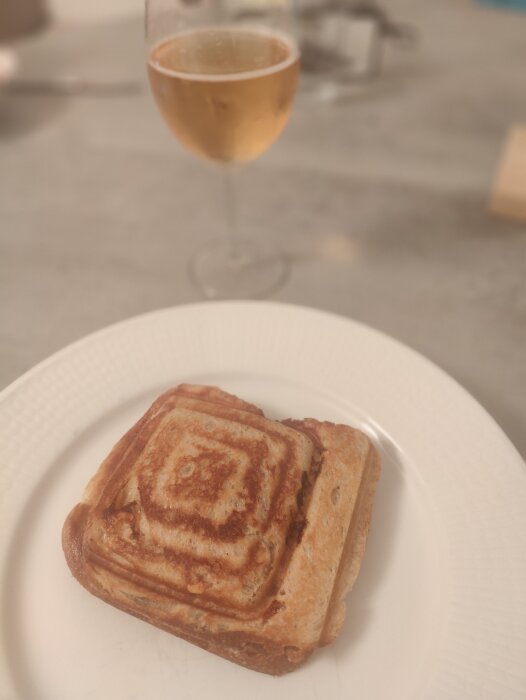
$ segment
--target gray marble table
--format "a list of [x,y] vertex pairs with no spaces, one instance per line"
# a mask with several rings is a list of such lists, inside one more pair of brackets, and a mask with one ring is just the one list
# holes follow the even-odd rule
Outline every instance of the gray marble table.
[[[493,219],[487,215],[487,198],[507,128],[526,119],[526,14],[499,12],[460,0],[398,0],[391,2],[393,15],[417,25],[420,35],[419,47],[403,55],[391,49],[381,81],[353,97],[327,105],[301,94],[288,130],[276,146],[243,173],[238,182],[242,227],[251,235],[268,236],[280,243],[293,259],[292,276],[272,298],[330,310],[376,327],[423,353],[459,381],[491,413],[525,457],[526,451],[526,227]],[[162,124],[149,95],[144,73],[141,18],[132,17],[109,24],[56,28],[19,43],[23,77],[34,79],[67,74],[93,79],[140,81],[137,93],[111,97],[80,96],[0,95],[0,388],[64,345],[112,322],[156,308],[198,300],[187,276],[186,263],[195,246],[219,231],[222,219],[222,190],[218,172],[184,153]]]

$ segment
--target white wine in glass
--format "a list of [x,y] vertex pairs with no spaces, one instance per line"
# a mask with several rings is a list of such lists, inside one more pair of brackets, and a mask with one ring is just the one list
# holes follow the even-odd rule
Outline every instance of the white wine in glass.
[[237,234],[235,199],[230,175],[234,165],[256,159],[276,140],[284,128],[291,113],[299,75],[299,51],[290,29],[292,17],[288,1],[272,2],[272,12],[258,14],[248,22],[237,18],[226,3],[196,0],[188,4],[178,0],[147,0],[146,11],[149,79],[155,100],[168,127],[188,150],[213,162],[223,165],[229,230],[227,235],[212,240],[198,251],[191,262],[192,277],[204,294],[210,297],[230,297],[261,296],[279,285],[285,277],[286,262],[269,241]]

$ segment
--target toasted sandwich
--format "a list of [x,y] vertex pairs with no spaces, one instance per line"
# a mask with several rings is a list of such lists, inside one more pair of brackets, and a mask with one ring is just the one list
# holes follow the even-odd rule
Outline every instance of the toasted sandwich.
[[373,497],[380,470],[380,458],[367,435],[350,427],[311,419],[278,421],[267,419],[259,408],[215,387],[181,385],[161,395],[141,419],[118,442],[88,484],[83,498],[68,515],[62,532],[63,550],[72,573],[88,591],[110,604],[220,656],[260,672],[279,676],[300,666],[316,648],[334,641],[345,618],[345,598],[358,575],[370,522]]

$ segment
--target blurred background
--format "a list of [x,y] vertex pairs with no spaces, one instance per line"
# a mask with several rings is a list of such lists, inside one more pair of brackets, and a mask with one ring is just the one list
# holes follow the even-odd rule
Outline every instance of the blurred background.
[[[475,0],[385,0],[381,3],[298,0],[296,8],[303,54],[301,85],[291,122],[277,144],[237,179],[241,227],[251,235],[271,237],[284,249],[292,263],[289,279],[270,298],[334,311],[385,331],[429,357],[464,385],[498,421],[522,453],[526,455],[526,25],[525,2],[479,2]],[[0,389],[60,347],[110,323],[148,310],[201,299],[187,275],[187,262],[195,246],[222,226],[223,192],[215,170],[184,151],[161,122],[148,89],[143,41],[143,3],[139,0],[2,0],[0,7]]]

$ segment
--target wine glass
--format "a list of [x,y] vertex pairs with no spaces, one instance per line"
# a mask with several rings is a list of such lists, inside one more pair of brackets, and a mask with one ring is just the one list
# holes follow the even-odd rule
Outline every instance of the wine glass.
[[172,132],[188,150],[220,166],[224,177],[228,234],[212,240],[198,250],[190,262],[190,272],[194,282],[205,296],[212,298],[255,297],[262,296],[280,285],[287,276],[287,261],[266,238],[240,234],[237,227],[236,200],[232,180],[233,172],[243,163],[256,159],[278,138],[290,116],[299,76],[299,50],[292,31],[293,23],[292,0],[146,0],[146,43],[148,55],[148,72],[151,88],[162,117]]

